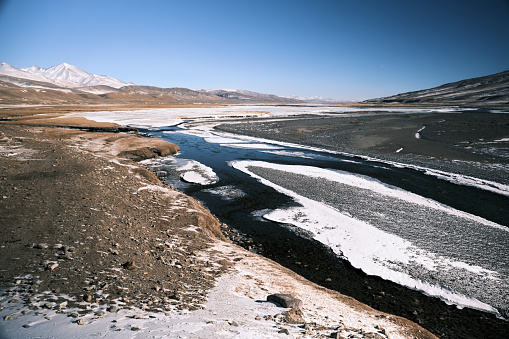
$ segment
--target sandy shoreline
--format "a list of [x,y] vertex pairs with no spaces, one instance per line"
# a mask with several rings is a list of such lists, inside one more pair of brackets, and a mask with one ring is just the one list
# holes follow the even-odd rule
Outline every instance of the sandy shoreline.
[[[213,288],[238,287],[229,292],[235,302],[249,301],[244,308],[246,324],[220,313],[224,306],[215,309],[217,319],[211,319],[213,313],[205,313],[192,320],[198,323],[204,337],[210,337],[225,330],[222,322],[230,320],[228,331],[234,333],[260,333],[268,337],[287,336],[284,328],[293,336],[323,337],[335,332],[354,333],[361,338],[409,338],[433,338],[431,334],[412,322],[376,311],[352,299],[313,284],[276,264],[223,241],[217,220],[195,201],[161,184],[154,175],[129,160],[122,160],[122,155],[135,160],[175,152],[177,148],[152,138],[147,145],[146,140],[130,134],[90,133],[77,130],[55,129],[13,124],[0,124],[2,144],[1,166],[2,170],[1,202],[3,231],[1,252],[3,288],[0,333],[13,338],[33,335],[59,324],[64,330],[62,337],[66,337],[75,330],[85,335],[88,325],[93,333],[129,336],[160,333],[157,324],[134,329],[132,313],[163,310],[170,317],[190,311],[199,313],[204,301],[214,295]],[[303,317],[309,325],[307,329],[286,323],[281,318],[251,319],[254,302],[269,294],[280,292],[291,293],[304,301]],[[130,323],[114,329],[98,313],[114,314],[123,308],[131,312],[121,319]],[[183,330],[184,322],[178,321],[168,325],[169,317],[159,322],[171,330]],[[275,308],[274,314],[284,313],[285,309]],[[275,282],[268,279],[275,276],[282,277]],[[81,326],[75,322],[81,319],[85,325]],[[80,311],[75,319],[76,306]],[[109,308],[114,303],[116,311]]]

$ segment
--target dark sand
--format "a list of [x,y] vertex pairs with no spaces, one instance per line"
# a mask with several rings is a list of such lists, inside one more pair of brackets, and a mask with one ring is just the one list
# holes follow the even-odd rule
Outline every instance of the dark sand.
[[[358,155],[369,156],[379,159],[404,163],[461,174],[469,175],[488,180],[509,184],[509,178],[504,167],[498,165],[508,166],[509,162],[509,141],[498,142],[495,147],[494,141],[509,137],[509,114],[467,113],[451,113],[393,114],[384,112],[374,113],[362,113],[346,116],[312,117],[308,116],[283,118],[276,121],[252,119],[249,123],[225,124],[218,126],[219,130],[275,140],[289,142]],[[420,133],[421,139],[416,138],[416,133],[424,127]]]

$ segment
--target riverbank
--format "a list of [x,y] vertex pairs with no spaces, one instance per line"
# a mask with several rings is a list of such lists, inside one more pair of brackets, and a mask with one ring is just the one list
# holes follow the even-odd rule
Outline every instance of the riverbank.
[[[131,134],[85,132],[86,120],[71,129],[41,127],[16,124],[0,124],[1,154],[1,184],[0,202],[3,230],[0,258],[2,270],[2,289],[0,334],[4,337],[19,338],[47,333],[57,337],[98,333],[112,337],[138,336],[142,333],[165,336],[168,331],[185,336],[212,337],[219,333],[244,334],[266,337],[328,336],[332,333],[354,334],[361,338],[433,338],[430,333],[405,319],[376,311],[352,299],[315,285],[269,260],[259,257],[225,241],[219,229],[219,222],[195,200],[162,184],[154,175],[132,161],[177,151],[176,145]],[[288,310],[263,302],[270,293],[290,293],[303,301],[303,319],[291,325],[281,314]],[[108,125],[96,129],[117,127]]]

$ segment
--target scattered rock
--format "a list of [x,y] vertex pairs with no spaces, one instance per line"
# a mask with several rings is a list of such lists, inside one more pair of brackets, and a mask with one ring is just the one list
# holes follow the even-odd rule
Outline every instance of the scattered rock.
[[284,316],[283,321],[289,324],[301,324],[305,323],[303,316],[302,310],[299,308],[292,308],[292,309],[288,311],[283,314]]
[[34,243],[33,248],[40,249],[45,249],[49,248],[49,245],[45,243],[38,243],[40,244],[35,244]]
[[13,319],[18,315],[17,313],[13,313],[13,314],[8,315],[4,317],[4,321],[9,321]]
[[277,303],[283,307],[286,308],[293,308],[302,309],[303,305],[302,301],[301,300],[296,298],[289,294],[274,294],[267,297],[267,301],[271,301]]
[[123,268],[129,270],[133,270],[137,268],[137,267],[134,261],[128,261],[123,264],[122,265]]
[[46,269],[52,271],[58,267],[60,265],[57,263],[50,263],[52,262],[48,263],[47,262]]
[[281,329],[277,332],[283,334],[290,335],[290,333],[288,329],[282,328],[284,329]]
[[118,307],[113,305],[111,307],[110,305],[107,309],[108,313],[109,312],[115,313],[118,312]]
[[75,323],[78,325],[85,325],[85,320],[83,319],[78,319]]

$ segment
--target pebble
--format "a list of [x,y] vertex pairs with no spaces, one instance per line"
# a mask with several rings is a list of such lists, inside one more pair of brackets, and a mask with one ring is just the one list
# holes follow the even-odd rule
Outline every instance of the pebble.
[[137,268],[137,267],[134,261],[128,261],[123,264],[122,265],[122,266],[124,269],[133,270]]
[[13,314],[8,315],[4,317],[4,321],[9,321],[13,319],[17,316],[17,313],[13,313]]
[[80,319],[75,322],[77,325],[85,325],[85,321],[84,319]]
[[290,335],[290,333],[288,329],[282,328],[284,329],[279,330],[278,333],[289,335]]
[[116,306],[109,306],[107,309],[108,312],[112,312],[113,313],[118,312],[118,307]]

